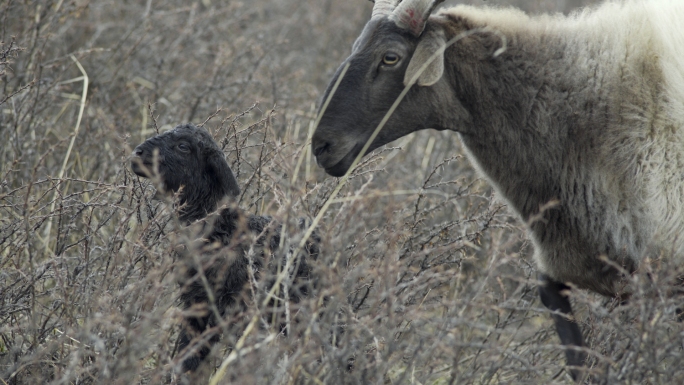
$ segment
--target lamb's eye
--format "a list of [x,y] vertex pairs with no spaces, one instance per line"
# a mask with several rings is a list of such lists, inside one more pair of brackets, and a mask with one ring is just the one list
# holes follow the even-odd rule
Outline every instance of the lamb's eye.
[[184,143],[180,143],[177,147],[182,152],[190,152],[190,146],[188,144]]
[[399,60],[399,55],[396,55],[398,54],[391,52],[389,52],[384,55],[383,60],[383,64],[390,66],[396,65]]

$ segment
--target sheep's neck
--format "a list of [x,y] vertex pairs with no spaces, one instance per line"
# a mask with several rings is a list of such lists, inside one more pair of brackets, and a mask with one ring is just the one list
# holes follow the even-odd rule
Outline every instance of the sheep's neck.
[[[572,108],[568,102],[549,107],[550,99],[560,97],[560,85],[547,78],[543,68],[537,65],[535,60],[524,60],[517,57],[515,42],[511,42],[507,50],[500,58],[480,60],[471,56],[468,63],[463,63],[463,70],[455,74],[459,79],[458,97],[470,115],[470,126],[458,130],[471,158],[498,188],[500,192],[526,220],[539,211],[540,205],[560,198],[560,176],[569,132],[568,115]],[[551,114],[548,108],[555,109]]]
[[205,218],[208,214],[217,210],[218,206],[218,200],[214,199],[209,199],[206,197],[202,197],[202,199],[190,199],[186,197],[181,197],[178,212],[180,221],[184,223],[190,223]]

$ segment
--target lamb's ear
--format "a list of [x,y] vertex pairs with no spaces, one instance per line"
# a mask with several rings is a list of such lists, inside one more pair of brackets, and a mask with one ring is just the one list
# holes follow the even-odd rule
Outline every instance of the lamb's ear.
[[207,158],[206,171],[210,179],[211,180],[219,185],[225,194],[235,197],[240,196],[240,189],[237,181],[222,152],[218,151]]
[[[436,83],[442,77],[444,70],[444,48],[446,43],[446,39],[442,29],[437,29],[424,32],[409,63],[405,74],[404,85],[408,85],[413,77],[418,74],[418,78],[416,84],[420,86],[430,86]],[[430,59],[434,59],[430,63],[426,64]]]

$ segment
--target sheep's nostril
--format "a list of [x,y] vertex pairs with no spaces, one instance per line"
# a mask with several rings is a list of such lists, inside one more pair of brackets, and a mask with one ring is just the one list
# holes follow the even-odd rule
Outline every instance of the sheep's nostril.
[[140,157],[143,154],[143,150],[141,148],[137,147],[134,150],[133,154],[136,156]]
[[320,156],[323,153],[329,149],[330,145],[329,143],[325,142],[319,144],[315,147],[313,152],[316,157]]

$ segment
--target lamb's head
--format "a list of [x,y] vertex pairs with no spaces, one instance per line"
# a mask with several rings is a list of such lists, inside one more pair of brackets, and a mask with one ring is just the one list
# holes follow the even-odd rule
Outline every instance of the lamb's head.
[[174,193],[180,190],[180,200],[185,206],[185,218],[189,215],[200,217],[215,209],[217,204],[226,196],[235,197],[239,195],[240,191],[237,181],[225,159],[223,152],[206,130],[190,124],[185,124],[148,139],[135,148],[131,162],[131,169],[138,175],[144,177],[152,177],[158,174],[163,192]]
[[323,103],[321,107],[325,109],[312,140],[312,149],[320,166],[333,176],[341,176],[346,172],[400,94],[413,78],[417,80],[368,148],[367,152],[417,130],[428,128],[444,129],[434,113],[436,109],[448,108],[449,104],[454,105],[453,95],[446,91],[444,76],[444,54],[445,36],[442,28],[434,23],[427,23],[432,10],[444,0],[386,0],[376,0],[372,17],[354,44],[351,55],[340,66],[329,85],[322,100],[331,100],[327,106]]

